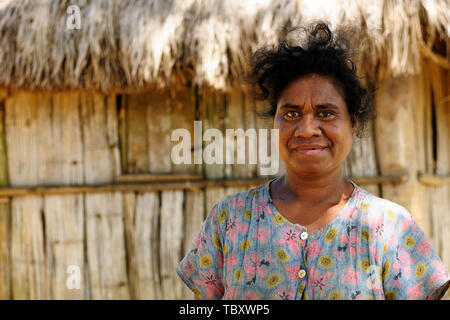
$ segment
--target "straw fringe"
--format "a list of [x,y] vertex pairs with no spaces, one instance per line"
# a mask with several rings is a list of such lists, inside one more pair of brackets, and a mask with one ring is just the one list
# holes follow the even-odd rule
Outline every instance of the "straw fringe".
[[[182,78],[183,83],[190,81],[195,84],[212,86],[217,89],[228,89],[242,76],[249,55],[261,45],[274,45],[283,34],[283,28],[297,25],[320,19],[329,21],[332,26],[356,26],[361,31],[354,40],[360,52],[358,63],[363,74],[373,74],[376,65],[393,75],[414,74],[420,71],[420,57],[427,57],[446,65],[450,58],[431,51],[433,39],[439,38],[447,41],[450,35],[450,3],[445,0],[343,0],[331,2],[327,0],[125,0],[118,1],[100,0],[3,0],[0,5],[0,87],[39,90],[83,89],[105,91],[129,89],[140,89],[151,86],[171,86]],[[81,30],[70,30],[66,28],[67,8],[76,3],[81,11]]]

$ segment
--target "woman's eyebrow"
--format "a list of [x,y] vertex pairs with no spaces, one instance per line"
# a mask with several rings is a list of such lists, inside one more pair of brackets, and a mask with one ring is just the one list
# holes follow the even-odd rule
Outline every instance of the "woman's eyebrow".
[[[313,107],[316,109],[330,109],[339,110],[340,108],[334,105],[329,103],[324,103],[326,104],[320,104]],[[279,110],[288,109],[303,109],[303,106],[301,106],[289,103],[288,103],[281,105],[279,108]]]

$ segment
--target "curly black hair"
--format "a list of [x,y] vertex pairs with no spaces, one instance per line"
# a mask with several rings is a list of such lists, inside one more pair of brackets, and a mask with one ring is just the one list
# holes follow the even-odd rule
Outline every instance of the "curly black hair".
[[[268,100],[271,108],[259,114],[263,116],[274,117],[276,113],[278,101],[282,92],[291,81],[310,74],[317,74],[330,77],[341,86],[345,95],[345,100],[350,116],[354,115],[358,124],[357,137],[362,137],[368,122],[377,116],[372,101],[372,96],[368,89],[363,86],[356,72],[356,66],[352,59],[355,51],[350,47],[350,40],[352,29],[338,29],[333,33],[325,22],[317,22],[305,27],[295,27],[288,30],[275,48],[262,47],[251,56],[250,70],[246,80],[252,85],[253,93],[258,100]],[[297,30],[305,31],[306,35],[304,45],[300,46],[298,41],[293,44],[288,41],[287,36]]]

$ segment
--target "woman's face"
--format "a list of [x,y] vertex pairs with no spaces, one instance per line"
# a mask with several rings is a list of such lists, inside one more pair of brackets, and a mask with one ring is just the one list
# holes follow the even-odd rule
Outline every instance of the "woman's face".
[[351,118],[347,110],[343,90],[333,82],[332,78],[315,74],[304,76],[292,81],[283,91],[278,101],[276,114],[274,120],[274,128],[279,130],[279,155],[286,165],[286,169],[301,174],[326,174],[334,170],[339,169],[349,153],[351,148],[353,135],[357,126],[352,126]]

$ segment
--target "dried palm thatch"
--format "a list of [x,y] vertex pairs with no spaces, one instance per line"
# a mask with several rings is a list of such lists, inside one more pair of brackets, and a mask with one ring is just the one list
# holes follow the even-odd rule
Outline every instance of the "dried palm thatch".
[[[282,28],[306,23],[311,20],[323,19],[329,21],[332,27],[355,25],[360,31],[356,40],[360,53],[359,63],[366,73],[372,73],[375,67],[394,75],[419,73],[421,55],[425,56],[448,68],[449,58],[447,53],[437,52],[433,45],[437,39],[444,43],[448,42],[450,31],[450,5],[448,0],[343,0],[336,1],[320,0],[127,0],[120,1],[99,0],[3,0],[0,4],[0,87],[40,90],[84,89],[106,91],[130,89],[137,90],[155,85],[167,86],[181,80],[225,90],[243,73],[249,54],[262,44],[273,45],[283,34]],[[81,29],[70,30],[65,26],[68,17],[67,8],[76,3],[81,10]]]

